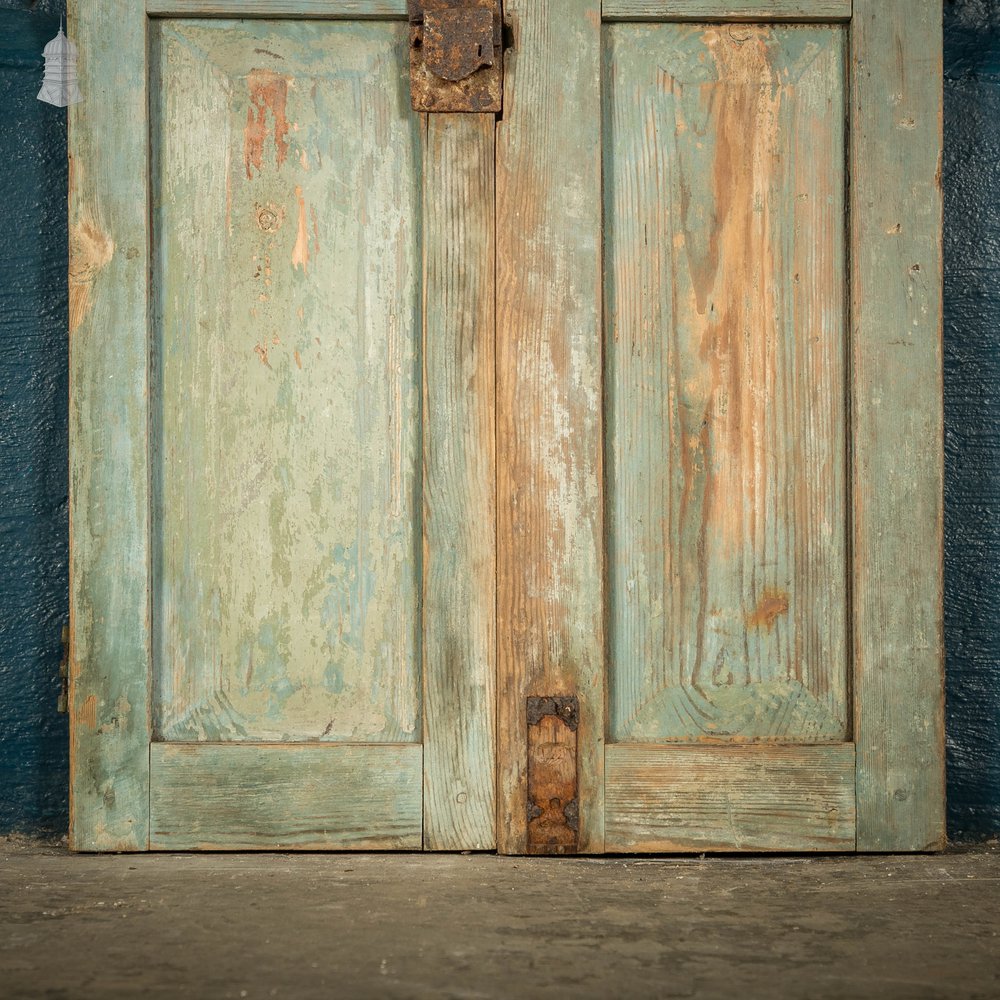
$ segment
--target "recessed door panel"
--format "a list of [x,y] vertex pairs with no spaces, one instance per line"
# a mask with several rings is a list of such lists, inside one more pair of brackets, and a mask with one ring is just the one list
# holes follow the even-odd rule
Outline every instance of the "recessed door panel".
[[842,741],[848,734],[846,439],[845,34],[839,25],[698,24],[608,24],[604,34],[605,357],[609,726],[612,741],[703,740],[805,742]]
[[405,90],[406,28],[398,22],[153,21],[152,69],[153,329],[154,728],[160,740],[411,742],[420,740],[421,353],[420,136]]

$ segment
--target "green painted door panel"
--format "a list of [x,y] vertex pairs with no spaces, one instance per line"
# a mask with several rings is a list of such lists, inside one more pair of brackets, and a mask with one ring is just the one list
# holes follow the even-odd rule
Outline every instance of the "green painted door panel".
[[604,165],[606,266],[605,373],[609,639],[609,730],[614,741],[724,740],[835,743],[848,737],[847,542],[845,32],[840,25],[718,25],[664,23],[607,25],[604,49]]
[[153,269],[153,701],[155,738],[186,741],[306,741],[403,742],[420,740],[420,531],[421,357],[420,139],[417,118],[409,110],[405,76],[407,32],[401,23],[174,20],[151,22]]

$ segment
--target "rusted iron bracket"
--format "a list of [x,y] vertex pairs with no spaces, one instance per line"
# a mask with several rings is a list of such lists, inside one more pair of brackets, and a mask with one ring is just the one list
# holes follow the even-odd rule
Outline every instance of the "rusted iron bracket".
[[408,0],[410,31],[410,70],[412,107],[416,112],[499,113],[502,107],[503,25],[501,0]]
[[545,697],[528,697],[526,709],[528,736],[527,801],[527,849],[529,854],[570,854],[578,851],[579,837],[578,767],[577,762],[577,732],[579,724],[579,705],[577,697],[561,695]]

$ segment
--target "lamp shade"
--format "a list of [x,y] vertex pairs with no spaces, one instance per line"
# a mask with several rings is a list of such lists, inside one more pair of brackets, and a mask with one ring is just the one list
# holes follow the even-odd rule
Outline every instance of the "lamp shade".
[[77,74],[77,47],[64,33],[61,26],[57,36],[47,43],[43,51],[45,62],[45,70],[42,86],[37,96],[39,100],[59,107],[63,107],[83,101],[78,83]]

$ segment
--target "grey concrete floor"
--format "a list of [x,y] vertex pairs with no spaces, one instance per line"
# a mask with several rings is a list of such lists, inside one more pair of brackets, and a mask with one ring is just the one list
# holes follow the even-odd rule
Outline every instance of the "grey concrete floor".
[[548,998],[631,997],[904,998],[1000,997],[1000,844],[935,856],[551,859],[502,858],[490,855],[178,855],[74,856],[57,846],[0,838],[0,996],[5,998],[176,997],[221,998]]

